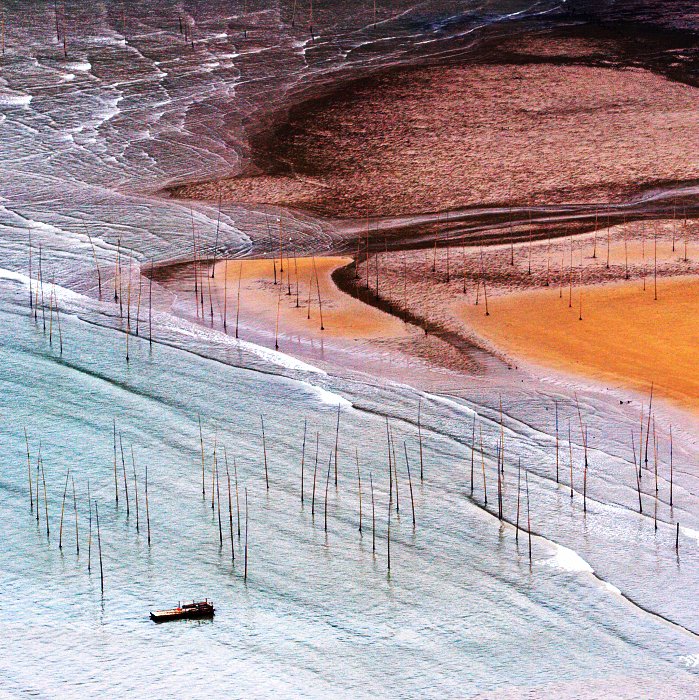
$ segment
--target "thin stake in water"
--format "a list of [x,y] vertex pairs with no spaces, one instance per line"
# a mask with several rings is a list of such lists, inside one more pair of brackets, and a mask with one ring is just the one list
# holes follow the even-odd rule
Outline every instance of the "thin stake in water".
[[412,520],[413,528],[415,528],[416,524],[415,512],[413,490],[411,475],[407,451],[407,446],[404,440],[404,449],[406,465],[409,482],[409,487],[411,502],[412,516]]
[[31,464],[29,444],[27,431],[25,426],[24,430],[26,447],[27,458],[28,472],[29,491],[30,497],[30,512],[33,513],[34,505],[32,478]]
[[62,501],[60,522],[59,531],[59,550],[63,549],[62,548],[62,536],[64,517],[65,503],[67,492],[68,484],[70,476],[70,467],[67,471],[64,490]]
[[376,538],[375,515],[375,505],[372,474],[370,471],[370,489],[371,493],[372,515],[372,553],[375,554],[376,552]]
[[71,476],[72,489],[73,493],[74,516],[75,520],[75,526],[76,548],[76,555],[79,555],[80,550],[79,543],[79,532],[78,517],[77,500],[75,487],[75,483],[73,477]]
[[139,506],[138,493],[138,484],[136,472],[134,453],[133,449],[133,445],[131,445],[132,467],[133,471],[134,487],[135,496],[136,514],[136,528],[137,534],[140,530]]
[[332,451],[329,456],[328,470],[327,471],[325,492],[324,509],[324,530],[327,534],[327,525],[328,503],[328,492],[329,486],[330,474],[332,463]]
[[226,469],[228,496],[229,524],[229,528],[231,544],[231,554],[232,562],[236,561],[235,560],[234,541],[233,524],[232,503],[230,474],[227,459],[227,454],[225,444],[224,447],[224,461]]
[[361,481],[361,477],[358,456],[358,450],[359,449],[355,448],[355,454],[357,470],[358,484],[359,513],[359,532],[362,533],[362,498]]
[[301,471],[301,490],[300,488],[301,503],[303,506],[304,500],[304,477],[305,455],[305,450],[307,427],[307,419],[304,419],[304,427],[302,448]]
[[247,487],[245,487],[245,534],[244,557],[244,582],[248,581],[247,580],[248,568],[248,533],[249,529],[248,524],[248,500]]
[[267,459],[266,444],[264,424],[264,419],[261,414],[262,438],[263,452],[264,462],[264,466],[266,486],[267,490],[269,490],[268,470]]
[[100,574],[101,592],[104,593],[104,574],[102,553],[100,528],[99,521],[98,508],[97,501],[95,501],[95,510],[97,530],[98,544],[98,549],[100,570]]
[[316,436],[316,441],[315,462],[313,478],[312,501],[312,517],[314,517],[315,511],[315,499],[316,491],[317,473],[319,450],[319,434],[317,431]]

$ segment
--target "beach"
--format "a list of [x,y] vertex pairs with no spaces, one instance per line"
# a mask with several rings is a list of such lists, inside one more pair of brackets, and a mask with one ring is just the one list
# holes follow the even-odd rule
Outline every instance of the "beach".
[[[686,699],[699,688],[699,459],[696,356],[699,283],[699,20],[691,0],[492,0],[394,0],[390,3],[206,2],[35,3],[14,0],[2,12],[0,288],[1,521],[6,524],[0,582],[9,604],[0,610],[6,653],[0,656],[1,693],[11,698],[157,697],[480,698],[560,699],[598,697]],[[154,624],[149,613],[204,599],[215,607],[214,618]]]
[[257,326],[268,331],[276,329],[279,339],[300,336],[307,339],[340,338],[351,341],[369,339],[402,338],[411,335],[405,324],[398,319],[378,309],[366,305],[339,290],[330,277],[335,270],[353,262],[349,257],[331,256],[318,258],[294,257],[221,261],[216,263],[214,280],[219,312],[223,311],[221,298],[227,293],[227,327],[233,330],[238,309],[238,284],[240,280],[240,318],[246,327]]
[[514,363],[524,358],[538,364],[544,373],[548,367],[583,376],[601,383],[626,386],[647,393],[652,385],[656,394],[694,412],[699,414],[699,374],[696,367],[699,342],[699,277],[662,279],[657,286],[657,297],[652,283],[644,290],[638,281],[577,287],[570,307],[567,291],[561,298],[557,289],[513,293],[495,297],[490,302],[488,317],[476,306],[464,305],[463,312],[467,324],[478,334],[511,357]]
[[[589,39],[544,41],[536,37],[500,47],[497,60],[387,72],[349,85],[292,109],[287,120],[269,135],[257,139],[251,165],[241,176],[178,186],[170,192],[178,197],[295,207],[332,217],[348,218],[377,217],[445,212],[476,206],[519,206],[576,202],[607,204],[654,185],[699,179],[699,167],[690,154],[699,150],[699,90],[638,67],[601,66],[597,58],[605,44]],[[560,61],[571,45],[571,55]]]

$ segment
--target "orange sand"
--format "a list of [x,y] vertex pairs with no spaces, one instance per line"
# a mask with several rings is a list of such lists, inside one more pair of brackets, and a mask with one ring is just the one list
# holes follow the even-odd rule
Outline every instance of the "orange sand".
[[601,379],[617,381],[645,392],[654,381],[657,393],[695,412],[699,412],[699,277],[683,277],[658,281],[658,301],[654,301],[652,279],[644,293],[637,281],[582,288],[582,321],[579,320],[580,291],[576,288],[573,298],[573,308],[569,308],[567,289],[560,300],[558,288],[516,293],[489,299],[490,316],[485,317],[483,304],[462,310],[467,322],[481,335],[510,354],[519,355],[539,363]]
[[[330,277],[334,270],[351,262],[349,257],[315,257],[318,285],[313,271],[314,263],[312,258],[285,259],[282,273],[279,259],[276,259],[277,281],[283,280],[282,284],[274,285],[274,261],[270,259],[258,259],[221,261],[216,264],[215,285],[222,309],[223,303],[225,270],[227,265],[227,313],[229,330],[235,327],[238,281],[242,265],[240,314],[241,322],[274,332],[279,309],[279,335],[314,338],[374,339],[404,337],[413,333],[403,322],[340,291]],[[320,317],[317,286],[319,286],[324,330],[320,330]],[[297,276],[300,308],[296,308],[296,288]],[[309,286],[311,279],[310,300],[311,312],[308,320]],[[292,295],[288,296],[290,277]]]

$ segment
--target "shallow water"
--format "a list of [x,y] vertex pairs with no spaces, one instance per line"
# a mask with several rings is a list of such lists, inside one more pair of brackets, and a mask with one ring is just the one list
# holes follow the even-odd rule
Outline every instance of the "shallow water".
[[[483,3],[408,3],[385,10],[375,31],[364,2],[335,13],[321,4],[316,20],[321,39],[309,46],[305,29],[288,27],[289,6],[251,7],[247,44],[229,4],[126,3],[127,28],[122,29],[120,6],[102,3],[68,10],[69,61],[63,61],[53,33],[53,3],[8,3],[8,50],[0,79],[2,199],[0,214],[0,405],[2,561],[2,694],[52,697],[151,695],[328,696],[466,697],[489,691],[554,685],[563,697],[594,679],[611,688],[651,676],[667,697],[683,697],[696,684],[699,624],[696,605],[699,558],[695,423],[675,431],[674,509],[667,505],[669,466],[662,411],[657,532],[653,523],[654,489],[650,472],[643,472],[644,515],[639,517],[629,434],[638,424],[639,403],[620,405],[616,394],[577,388],[590,436],[587,514],[582,513],[582,453],[572,386],[529,378],[521,387],[500,378],[473,378],[459,396],[438,396],[368,377],[339,375],[169,315],[172,298],[156,286],[152,349],[143,322],[125,363],[125,325],[108,294],[118,241],[138,262],[188,256],[193,226],[213,245],[216,209],[159,199],[152,193],[173,180],[227,173],[241,166],[245,130],[272,105],[309,85],[352,72],[477,39],[475,29],[523,10],[546,11],[546,3]],[[237,254],[264,242],[265,214],[229,207],[221,218],[221,249]],[[147,611],[204,595],[214,599],[218,613],[213,622],[154,626]],[[32,235],[34,275],[41,245],[47,298],[55,277],[62,316],[29,313],[27,283],[29,227]],[[569,498],[565,439],[561,443],[561,485],[555,485],[554,398],[573,427],[574,499]],[[388,485],[386,415],[395,439],[400,511],[391,515],[391,576],[387,575]],[[532,537],[532,564],[524,531],[515,540],[518,459],[528,470]],[[34,491],[39,448],[45,470],[50,532],[47,538],[42,484],[38,523],[30,505],[24,428],[28,437]],[[506,457],[502,524],[497,517],[496,452],[502,395]],[[233,494],[235,564],[231,559],[225,456],[238,473],[242,528]],[[87,480],[100,517],[105,589],[101,592],[94,520],[90,546]],[[58,548],[63,491],[68,467],[76,485],[80,554],[76,554],[72,487],[65,504],[62,550]],[[297,215],[298,243],[331,244],[318,222]],[[196,52],[186,50],[176,24],[177,13],[196,18]],[[214,443],[219,471],[222,528],[210,501]],[[338,488],[327,478],[339,405]],[[244,489],[249,503],[249,577],[243,582]],[[89,232],[104,274],[104,302],[98,302]],[[474,410],[483,433],[483,459],[470,447]],[[119,505],[115,505],[113,420],[125,451],[117,450]],[[417,522],[412,522],[403,440],[410,460]],[[363,529],[360,536],[355,455],[361,464]],[[373,555],[369,474],[375,487],[376,551]],[[304,470],[304,505],[299,499],[304,420],[308,420]],[[147,466],[152,543],[148,547],[144,495]],[[269,490],[265,486],[260,417],[265,421]],[[320,435],[314,516],[312,501],[316,430]],[[426,479],[419,481],[418,403]],[[205,499],[202,490],[199,417],[205,442]],[[682,523],[680,557],[673,546],[676,521]],[[482,469],[487,473],[488,508],[483,507]],[[139,490],[138,532],[133,470]],[[128,517],[122,470],[130,493]],[[473,453],[474,492],[469,488]]]
[[[528,415],[530,422],[506,418],[505,520],[516,520],[516,457],[528,464],[532,527],[533,564],[529,565],[526,534],[497,519],[494,445],[499,436],[498,411],[475,394],[466,401],[421,395],[425,481],[419,482],[419,444],[415,425],[418,393],[401,387],[381,387],[287,367],[291,377],[229,366],[169,346],[133,339],[129,367],[123,360],[122,337],[67,314],[62,317],[63,356],[28,313],[23,291],[4,293],[2,362],[3,521],[6,529],[2,578],[7,600],[23,600],[23,610],[2,606],[6,651],[2,661],[6,688],[72,697],[99,690],[113,696],[146,688],[158,694],[175,693],[184,681],[193,697],[219,692],[239,694],[376,695],[389,689],[400,695],[462,696],[500,687],[642,674],[685,682],[690,658],[699,651],[696,613],[697,543],[683,530],[680,558],[674,552],[671,514],[696,530],[696,479],[677,467],[674,514],[661,504],[659,531],[633,511],[635,495],[623,471],[634,469],[617,456],[616,435],[599,434],[607,420],[625,420],[611,403],[592,396],[583,408],[593,427],[587,516],[583,516],[580,491],[571,503],[566,486],[554,485],[551,438],[540,430],[539,415],[551,396],[506,394],[505,412]],[[154,626],[146,612],[187,597],[213,597],[219,610],[214,622]],[[243,582],[244,498],[241,506],[243,539],[238,539],[235,485],[232,494],[235,564],[231,560],[224,448],[230,471],[235,458],[241,497],[247,487],[249,502],[249,576]],[[397,453],[400,513],[391,515],[391,576],[387,575],[388,484],[384,412],[389,415]],[[46,536],[42,485],[38,524],[30,508],[23,427],[27,427],[33,473],[40,448],[47,480],[50,538]],[[483,428],[490,513],[483,510],[479,451],[473,500],[469,499],[470,427],[474,407]],[[88,573],[87,479],[100,515],[106,592],[101,596],[93,526],[92,573]],[[65,512],[62,551],[58,547],[62,495],[68,467],[76,483],[81,553],[77,557],[71,487]],[[130,510],[127,517],[120,448],[117,453],[119,507],[114,506],[113,418],[124,447]],[[218,513],[210,503],[214,441],[217,449],[223,544],[219,544]],[[341,416],[337,490],[328,461],[334,453],[337,402]],[[413,530],[403,440],[409,450],[417,526]],[[355,449],[362,473],[363,533],[359,533]],[[304,418],[308,420],[304,473],[305,504],[300,504],[300,471]],[[152,545],[148,546],[143,502],[147,464]],[[372,552],[369,474],[375,490],[376,556]],[[260,420],[264,413],[270,488],[265,487]],[[690,634],[629,602],[616,591],[692,630]],[[320,432],[315,511],[312,515],[315,432]],[[205,500],[202,495],[199,416],[205,440]],[[131,446],[134,450],[140,504],[137,533]],[[580,478],[580,448],[575,454],[575,477]],[[678,450],[678,466],[689,455]],[[327,485],[327,535],[324,530]]]

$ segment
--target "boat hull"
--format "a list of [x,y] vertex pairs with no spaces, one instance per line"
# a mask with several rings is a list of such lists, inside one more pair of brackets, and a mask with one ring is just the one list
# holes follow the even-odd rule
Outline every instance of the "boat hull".
[[157,623],[186,619],[194,620],[199,619],[210,619],[214,617],[214,609],[212,605],[200,605],[189,607],[183,607],[167,610],[156,611],[150,613],[150,619]]

